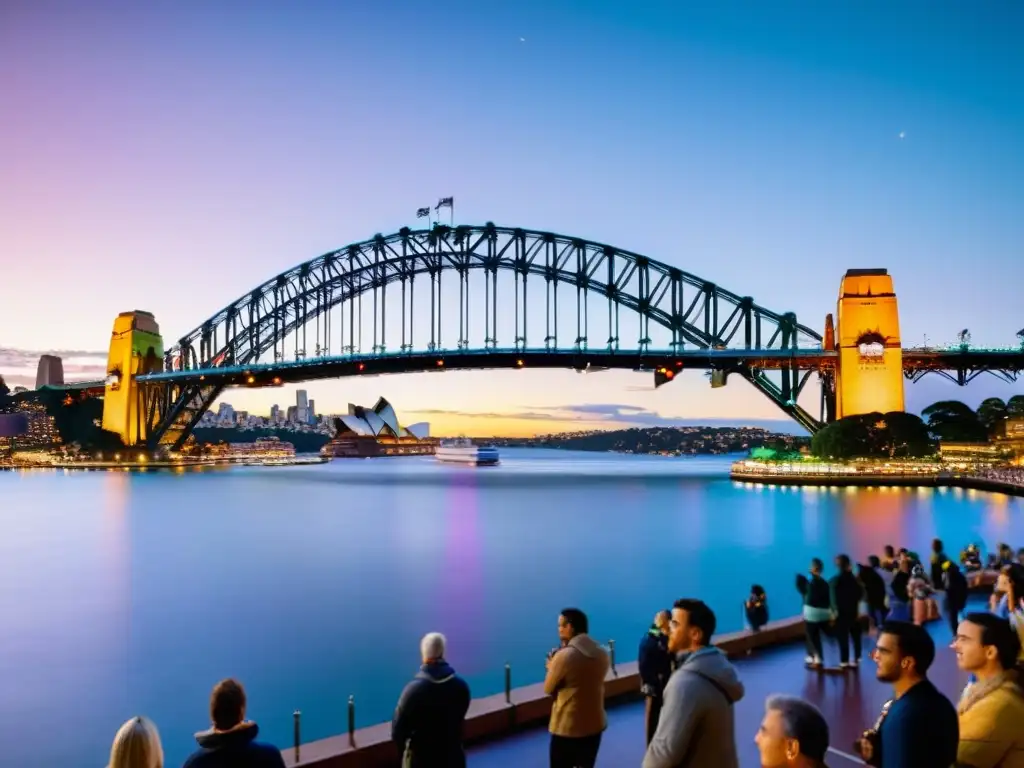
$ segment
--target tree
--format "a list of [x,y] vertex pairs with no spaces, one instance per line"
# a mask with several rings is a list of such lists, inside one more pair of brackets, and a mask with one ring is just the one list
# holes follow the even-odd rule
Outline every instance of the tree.
[[995,426],[1007,417],[1007,404],[1000,398],[993,397],[983,400],[977,409],[977,418],[985,427],[990,434]]
[[827,425],[814,435],[811,447],[812,453],[818,457],[839,459],[862,458],[913,458],[933,455],[935,447],[924,422],[917,415],[901,412],[875,413],[849,416]]
[[866,427],[867,421],[861,416],[853,416],[840,419],[827,425],[816,433],[812,438],[811,451],[815,456],[842,459],[864,456],[869,452],[870,435]]
[[1014,395],[1006,402],[1006,411],[1008,416],[1015,418],[1024,417],[1024,395]]
[[0,375],[0,410],[9,404],[10,398],[10,390],[5,381],[2,375]]
[[929,433],[929,429],[922,419],[915,414],[902,412],[891,412],[884,415],[885,427],[885,441],[881,448],[888,454],[889,458],[915,458],[933,455],[935,451],[935,445]]
[[922,416],[926,418],[929,430],[932,436],[940,441],[955,442],[987,442],[987,431],[975,412],[961,401],[939,401],[922,410]]

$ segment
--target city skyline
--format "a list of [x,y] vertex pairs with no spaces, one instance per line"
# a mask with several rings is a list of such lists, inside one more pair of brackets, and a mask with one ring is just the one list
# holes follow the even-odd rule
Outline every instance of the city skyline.
[[[450,195],[455,197],[454,221],[550,229],[614,244],[678,266],[780,312],[790,310],[820,332],[846,268],[884,266],[895,276],[905,346],[948,343],[966,326],[977,344],[1010,346],[1024,321],[1018,314],[1024,196],[1024,97],[1018,90],[1024,59],[1012,36],[1024,17],[1018,8],[914,8],[806,10],[801,4],[696,10],[525,2],[512,9],[481,9],[459,3],[350,10],[312,3],[301,14],[258,2],[244,15],[211,3],[205,13],[100,2],[86,10],[68,2],[7,8],[0,29],[0,74],[12,116],[0,128],[8,154],[0,200],[0,247],[5,285],[33,285],[45,263],[46,311],[39,312],[40,293],[7,289],[0,307],[0,372],[13,386],[33,377],[40,352],[62,349],[68,380],[101,374],[114,315],[134,307],[153,311],[168,344],[265,279],[321,252],[417,224],[416,209]],[[428,374],[303,384],[325,414],[384,394],[414,420],[426,414],[439,431],[519,434],[637,423],[789,423],[768,400],[735,377],[716,391],[696,372],[653,392],[649,374],[531,371]],[[935,379],[908,387],[908,411],[947,397],[976,404],[987,395],[1006,397],[1023,389],[984,377],[966,390]],[[221,400],[260,413],[292,397],[275,390],[231,390]],[[460,40],[458,47],[426,44],[440,37]],[[388,29],[386,43],[365,30]]]

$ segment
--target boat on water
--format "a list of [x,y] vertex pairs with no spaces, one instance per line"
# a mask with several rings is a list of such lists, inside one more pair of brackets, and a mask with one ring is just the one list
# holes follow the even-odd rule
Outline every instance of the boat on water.
[[497,448],[492,446],[477,446],[469,438],[443,439],[437,447],[435,455],[438,462],[453,463],[480,466],[492,466],[499,463],[499,453]]

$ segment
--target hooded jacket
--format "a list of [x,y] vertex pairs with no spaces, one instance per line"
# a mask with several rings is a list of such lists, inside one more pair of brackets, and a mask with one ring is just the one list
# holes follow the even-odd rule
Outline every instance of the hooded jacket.
[[549,732],[554,735],[576,738],[595,735],[604,731],[607,725],[604,703],[604,683],[609,667],[609,657],[602,647],[587,634],[576,634],[565,647],[556,652],[550,663],[544,683],[545,694],[555,697],[550,717]]
[[686,655],[680,655],[678,666],[666,685],[663,706],[656,731],[643,760],[642,768],[738,768],[733,705],[742,699],[745,691],[734,667],[723,652],[714,647],[705,647]]
[[284,762],[280,751],[274,746],[255,741],[259,731],[257,724],[252,722],[244,722],[229,730],[223,731],[209,730],[194,734],[200,748],[185,761],[183,768],[235,768],[240,765],[249,768],[284,768]]
[[392,738],[408,766],[436,768],[463,768],[465,761],[462,738],[463,723],[471,698],[469,686],[445,660],[438,660],[423,665],[415,677],[403,690],[396,708],[392,725]]

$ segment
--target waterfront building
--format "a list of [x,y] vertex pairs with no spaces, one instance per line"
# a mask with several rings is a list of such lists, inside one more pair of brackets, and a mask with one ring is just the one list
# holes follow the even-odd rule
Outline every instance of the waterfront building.
[[1004,419],[997,428],[993,441],[1000,449],[1014,458],[1016,463],[1024,462],[1024,418],[1020,417]]
[[13,409],[15,415],[20,415],[24,421],[25,428],[23,433],[17,436],[13,436],[15,450],[24,451],[44,451],[54,449],[60,446],[62,442],[54,417],[48,413],[46,405],[33,397],[27,397],[18,401]]
[[349,403],[348,413],[335,418],[335,437],[323,448],[324,455],[349,458],[379,456],[420,455],[434,454],[437,442],[429,437],[429,423],[422,422],[403,427],[399,422],[393,406],[382,396],[371,409]]
[[958,467],[987,467],[1011,462],[1019,464],[1024,457],[1024,418],[1005,418],[997,424],[990,440],[986,442],[940,442],[940,454],[945,461]]
[[944,462],[956,468],[962,469],[974,467],[986,467],[1005,463],[1007,459],[1007,452],[995,442],[953,442],[941,441],[939,447],[939,453]]
[[292,458],[297,454],[293,443],[282,441],[277,437],[267,437],[265,438],[257,438],[254,442],[240,443],[225,443],[209,446],[208,454],[212,456],[236,456],[270,458]]
[[11,458],[12,451],[16,445],[15,441],[27,433],[28,429],[28,420],[24,413],[16,413],[12,414],[0,414],[0,462],[8,462]]

